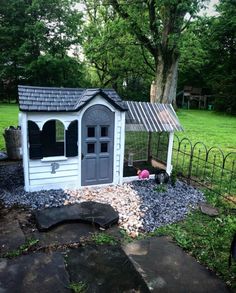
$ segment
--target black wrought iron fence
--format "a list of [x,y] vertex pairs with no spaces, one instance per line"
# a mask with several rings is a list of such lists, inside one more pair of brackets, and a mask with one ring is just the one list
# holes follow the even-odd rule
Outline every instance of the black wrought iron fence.
[[[216,192],[222,194],[236,197],[236,152],[232,152],[225,154],[220,148],[214,147],[208,148],[204,143],[200,142],[193,143],[187,138],[180,138],[175,134],[173,149],[172,162],[174,170],[183,177],[187,179],[188,183],[195,182]],[[137,162],[144,161],[148,161],[150,155],[159,162],[165,163],[167,158],[169,135],[168,133],[153,133],[150,138],[148,132],[126,132],[125,159],[126,163],[128,160],[129,154],[133,154],[133,160]]]
[[236,197],[236,152],[231,152],[226,154],[219,148],[215,147],[207,148],[205,144],[201,142],[198,142],[194,144],[187,138],[180,139],[176,134],[175,136],[173,150],[173,158],[172,156],[173,167],[178,174],[186,178],[188,182],[194,181],[201,185],[206,187],[220,194]]

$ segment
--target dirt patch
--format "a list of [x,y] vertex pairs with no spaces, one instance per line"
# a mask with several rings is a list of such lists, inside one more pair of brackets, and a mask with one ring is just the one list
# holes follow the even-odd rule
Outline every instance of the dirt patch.
[[20,227],[26,238],[31,238],[32,233],[36,230],[36,226],[34,218],[29,210],[25,208],[18,207],[6,208],[2,206],[4,205],[0,205],[0,216],[1,226],[3,226],[5,222],[6,223],[13,223],[16,221],[18,222]]

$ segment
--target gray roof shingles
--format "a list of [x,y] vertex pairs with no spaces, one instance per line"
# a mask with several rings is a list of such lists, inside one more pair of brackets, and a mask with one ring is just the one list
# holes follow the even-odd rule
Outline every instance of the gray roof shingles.
[[93,89],[73,88],[60,88],[46,87],[26,86],[18,85],[19,101],[19,106],[21,111],[24,111],[63,112],[77,111],[83,107],[98,94],[103,96],[106,100],[112,104],[121,111],[127,111],[126,107],[124,103],[115,91],[111,89],[101,89],[97,88]]
[[18,86],[20,111],[45,112],[74,112],[79,110],[92,100],[95,96],[100,95],[120,111],[126,111],[126,131],[139,131],[162,132],[182,131],[183,129],[171,105],[161,104],[157,103],[153,104],[145,102],[123,101],[113,89],[102,89],[96,88],[92,89],[72,88],[56,88],[46,87],[24,86]]

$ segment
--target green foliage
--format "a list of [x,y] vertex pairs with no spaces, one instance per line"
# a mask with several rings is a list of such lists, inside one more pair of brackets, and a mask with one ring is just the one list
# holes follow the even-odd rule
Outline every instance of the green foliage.
[[182,89],[184,85],[190,85],[208,88],[208,91],[212,94],[215,101],[215,109],[218,111],[222,111],[234,114],[236,113],[236,89],[235,85],[236,75],[236,56],[235,52],[236,48],[235,38],[236,24],[236,6],[234,0],[221,0],[217,6],[218,16],[214,17],[204,17],[192,22],[188,30],[184,32],[180,50],[181,54],[180,60],[179,89]]
[[176,184],[177,178],[177,174],[178,174],[177,170],[173,169],[171,172],[170,179],[171,185],[174,187]]
[[108,234],[104,233],[95,233],[94,235],[93,233],[92,240],[98,245],[108,244],[112,245],[116,244],[116,241],[114,237]]
[[38,244],[39,240],[37,239],[29,239],[26,243],[22,245],[17,249],[7,253],[3,255],[3,257],[10,258],[14,258],[19,256],[23,254],[28,252],[31,249]]
[[34,85],[54,86],[73,87],[84,84],[84,80],[82,76],[82,68],[75,59],[71,58],[67,56],[62,57],[60,56],[55,56],[48,54],[43,56],[39,56],[36,60],[31,62],[31,63],[26,70],[27,75]]
[[[95,70],[99,80],[97,81],[103,86],[112,85],[120,93],[125,97],[142,100],[149,98],[149,89],[152,79],[159,80],[157,97],[165,102],[167,98],[171,100],[175,91],[175,81],[176,64],[179,54],[178,45],[183,26],[187,25],[184,17],[188,12],[192,17],[199,10],[202,0],[185,0],[180,3],[175,1],[141,1],[129,3],[129,5],[123,5],[121,1],[112,0],[110,5],[101,1],[89,0],[91,1],[85,1],[86,9],[89,21],[85,29],[85,40],[84,44],[85,54],[88,60]],[[165,95],[165,99],[161,98]]]
[[167,191],[167,185],[165,184],[161,184],[157,185],[154,189],[155,191],[159,193],[163,193]]
[[[0,9],[0,73],[1,81],[0,88],[4,95],[11,98],[16,95],[16,86],[20,83],[27,83],[45,85],[55,85],[59,86],[68,85],[78,85],[81,80],[81,67],[76,58],[68,57],[67,53],[72,47],[79,44],[80,40],[81,14],[74,8],[75,0],[36,0],[34,1],[12,0],[2,2]],[[80,77],[75,78],[79,73]]]
[[181,91],[185,85],[191,85],[197,87],[207,87],[207,81],[205,80],[206,74],[204,73],[204,69],[210,62],[208,38],[210,33],[209,28],[211,21],[212,20],[206,17],[201,18],[192,22],[187,29],[183,32],[181,40],[179,44],[180,55],[179,66],[179,75],[178,86]]
[[130,237],[125,229],[122,228],[119,230],[122,236],[122,242],[125,243],[129,243],[133,241],[134,240]]
[[[113,87],[121,94],[123,98],[132,100],[139,99],[149,99],[149,89],[153,73],[144,62],[139,62],[143,59],[141,47],[137,46],[135,38],[131,35],[127,29],[127,25],[125,21],[118,17],[116,13],[108,6],[96,5],[94,1],[86,1],[87,14],[89,18],[89,22],[85,25],[83,33],[84,39],[83,46],[86,57],[90,65],[89,70],[91,83],[100,87]],[[146,52],[146,58],[150,60],[150,55]]]
[[75,293],[83,293],[87,292],[87,285],[81,281],[82,282],[74,282],[70,283],[69,288],[70,289]]

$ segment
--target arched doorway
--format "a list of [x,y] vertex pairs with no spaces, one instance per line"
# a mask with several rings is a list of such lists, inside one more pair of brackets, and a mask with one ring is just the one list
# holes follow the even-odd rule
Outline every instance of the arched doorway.
[[111,183],[113,180],[113,164],[114,142],[114,113],[110,109],[105,106],[101,105],[94,105],[87,109],[83,115],[82,120],[82,143],[82,148],[81,178],[81,185],[85,186],[88,185],[94,185],[98,184]]

